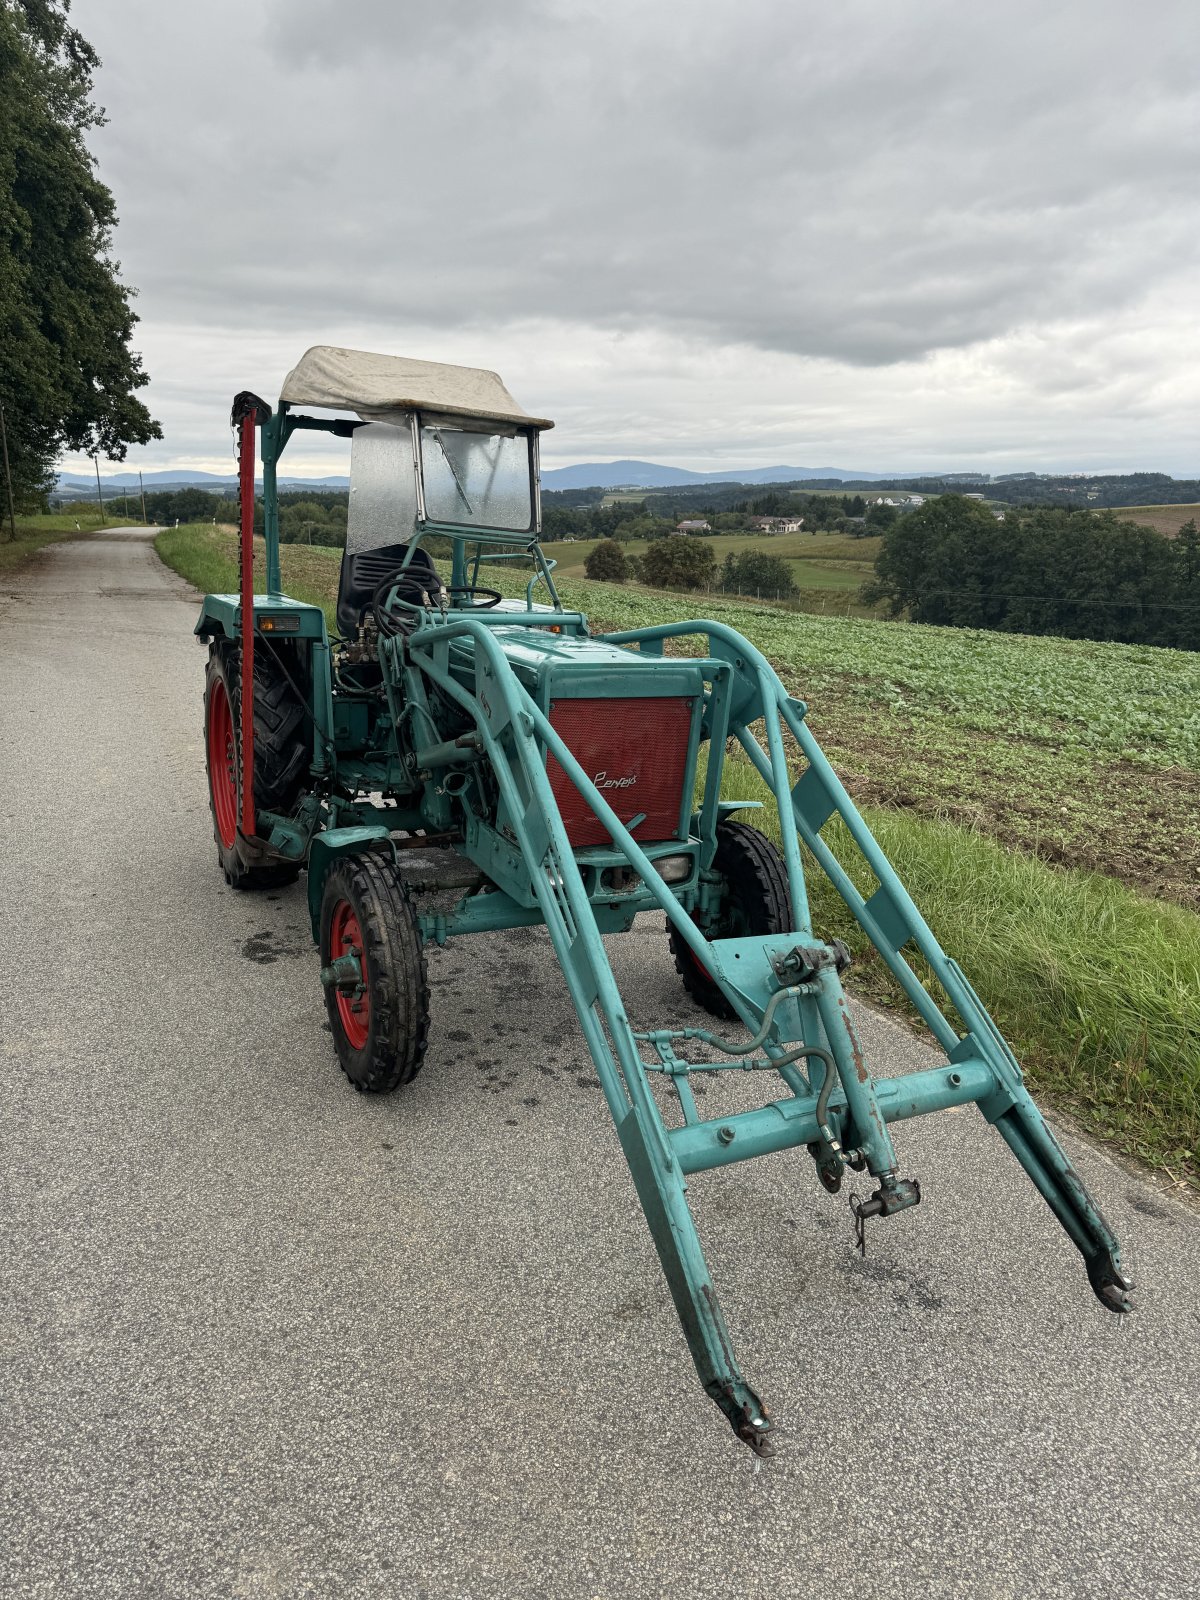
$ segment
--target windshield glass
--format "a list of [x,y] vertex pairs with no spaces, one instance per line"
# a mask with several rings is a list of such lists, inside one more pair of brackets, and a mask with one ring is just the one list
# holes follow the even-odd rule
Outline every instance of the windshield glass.
[[449,426],[425,424],[420,430],[426,516],[428,520],[516,531],[528,531],[533,521],[530,484],[529,439],[524,433],[509,436],[468,431]]

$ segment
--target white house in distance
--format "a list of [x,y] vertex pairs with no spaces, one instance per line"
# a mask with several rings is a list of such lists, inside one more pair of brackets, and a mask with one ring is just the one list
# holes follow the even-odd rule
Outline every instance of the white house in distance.
[[762,533],[773,535],[799,532],[803,527],[804,521],[803,517],[787,516],[755,516],[750,519],[753,526]]
[[699,520],[685,520],[678,523],[675,531],[680,534],[691,535],[707,533],[711,531],[710,525],[707,521]]

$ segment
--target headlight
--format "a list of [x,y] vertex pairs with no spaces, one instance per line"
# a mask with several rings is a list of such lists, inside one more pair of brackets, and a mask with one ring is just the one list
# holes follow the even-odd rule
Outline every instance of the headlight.
[[667,883],[677,883],[685,880],[690,876],[692,868],[691,856],[685,854],[662,857],[653,862],[662,880]]

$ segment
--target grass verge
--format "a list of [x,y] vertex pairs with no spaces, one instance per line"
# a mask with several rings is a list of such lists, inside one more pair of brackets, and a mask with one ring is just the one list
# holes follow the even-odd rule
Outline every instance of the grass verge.
[[16,539],[11,538],[7,514],[0,529],[0,572],[13,570],[38,551],[49,544],[79,537],[100,527],[99,513],[89,517],[59,514],[16,518]]
[[[1022,805],[1074,821],[1093,840],[1103,813],[1116,811],[1123,835],[1173,781],[1182,785],[1163,825],[1166,851],[1200,786],[1196,773],[1174,763],[1195,758],[1192,729],[1170,717],[1188,683],[1200,687],[1200,661],[1171,652],[816,618],[704,598],[704,606],[760,643],[783,677],[813,700],[813,720],[829,754],[863,799],[867,821],[942,944],[960,963],[1024,1063],[1035,1088],[1126,1153],[1200,1185],[1200,915],[1138,893],[1140,855],[1112,876],[1073,867],[1069,831],[1054,835],[1061,866],[1037,858],[994,808],[951,821],[940,808],[953,792],[996,804],[992,790],[1012,790]],[[165,531],[155,542],[160,556],[198,588],[221,592],[236,586],[235,538],[200,527]],[[855,986],[875,1002],[903,1010],[908,1004],[830,885],[812,871],[814,921],[823,935],[844,937],[856,953]],[[680,598],[567,580],[564,597],[607,626],[638,626],[681,612]],[[282,554],[286,590],[332,614],[340,551],[286,545]],[[747,762],[734,758],[727,769],[728,794],[763,799],[766,791]],[[847,837],[831,826],[829,842],[864,889],[865,869]],[[997,706],[1019,693],[1030,715],[1017,738]],[[1124,721],[1113,719],[1110,693],[1119,679]],[[893,802],[897,766],[905,798]]]
[[[1026,1068],[1032,1087],[1069,1111],[1089,1131],[1111,1140],[1127,1153],[1200,1187],[1200,917],[1180,907],[1142,897],[1107,876],[1056,868],[958,825],[866,806],[866,821],[945,950],[956,958]],[[827,879],[810,859],[808,873],[814,925],[824,937],[843,937],[856,955],[853,985],[875,1002],[912,1016],[907,999]],[[765,801],[754,821],[779,842],[777,814],[768,790],[743,757],[728,761],[724,786],[728,796]],[[862,893],[869,893],[876,881],[840,822],[822,834]],[[923,961],[914,963],[923,982],[931,979]]]

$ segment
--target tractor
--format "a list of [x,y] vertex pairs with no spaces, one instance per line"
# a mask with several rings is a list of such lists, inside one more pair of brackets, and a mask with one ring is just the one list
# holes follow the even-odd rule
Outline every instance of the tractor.
[[[234,399],[241,506],[239,593],[206,595],[195,632],[208,647],[204,728],[216,852],[229,885],[252,892],[306,878],[307,904],[336,1056],[356,1091],[389,1094],[415,1078],[427,1050],[431,999],[425,948],[469,935],[542,924],[559,962],[702,1385],[752,1451],[771,1453],[773,1420],[738,1365],[687,1200],[688,1175],[785,1150],[805,1151],[824,1190],[837,1193],[848,1171],[868,1174],[873,1190],[852,1202],[858,1231],[919,1204],[920,1182],[903,1174],[891,1127],[904,1119],[973,1102],[1006,1142],[1078,1250],[1102,1307],[1127,1312],[1131,1288],[1113,1235],[1027,1091],[1020,1066],[958,964],[942,950],[812,735],[805,712],[758,649],[719,621],[682,621],[596,636],[583,613],[563,607],[540,539],[539,438],[551,421],[526,414],[493,372],[319,345],[287,375],[277,407],[246,391]],[[277,465],[294,434],[313,429],[351,440],[348,524],[332,634],[322,609],[281,592]],[[930,1032],[939,1064],[900,1076],[880,1076],[866,1056],[843,985],[849,950],[813,932],[805,870],[825,873]],[[631,1021],[602,943],[649,911],[665,916],[670,952],[697,1013],[692,1027]],[[715,1070],[758,1074],[765,1103],[714,1119],[702,1116],[694,1090]],[[722,794],[727,751],[740,749],[766,786],[782,849],[750,821],[755,812]],[[823,832],[835,819],[870,870],[868,894]],[[266,593],[254,592],[256,462],[262,474]]]

